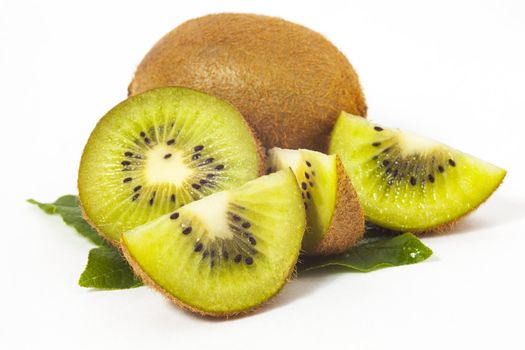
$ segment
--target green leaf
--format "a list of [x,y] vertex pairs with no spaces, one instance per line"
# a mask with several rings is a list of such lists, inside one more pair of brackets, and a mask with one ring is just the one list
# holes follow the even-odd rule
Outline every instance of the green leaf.
[[27,200],[29,203],[37,205],[41,209],[48,214],[52,215],[56,214],[60,215],[65,223],[75,228],[78,233],[88,239],[95,244],[99,246],[106,246],[109,244],[99,235],[96,232],[83,217],[82,214],[78,197],[74,195],[64,195],[52,203],[42,203],[32,199]]
[[398,266],[417,263],[425,260],[432,255],[432,250],[423,244],[417,237],[410,233],[405,233],[394,237],[368,238],[349,250],[345,253],[338,255],[323,257],[318,257],[306,259],[299,267],[300,272],[322,268],[330,266],[338,266],[362,272],[367,272],[386,267]]
[[92,249],[89,254],[87,265],[79,280],[79,285],[83,287],[103,289],[124,289],[137,287],[143,285],[139,278],[135,276],[132,269],[117,249],[113,247],[106,246]]

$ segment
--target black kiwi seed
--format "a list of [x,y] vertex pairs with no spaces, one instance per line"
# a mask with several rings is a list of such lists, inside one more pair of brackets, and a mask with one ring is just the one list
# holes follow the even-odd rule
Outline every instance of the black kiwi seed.
[[132,157],[133,155],[133,153],[128,151],[123,154],[127,157]]
[[252,265],[253,263],[253,258],[249,257],[246,257],[245,259],[245,263],[248,265]]
[[395,169],[392,174],[392,177],[396,177],[398,175],[398,171],[399,170]]
[[125,160],[127,161],[123,161],[122,160],[121,165],[126,166],[130,165],[131,163],[132,162]]
[[450,166],[455,167],[456,165],[455,161],[451,159],[449,159],[448,162]]
[[254,237],[250,236],[249,238],[248,236],[248,239],[251,245],[256,245],[256,239]]
[[154,198],[152,198],[154,197],[150,198],[149,203],[150,207],[151,206],[154,204]]
[[314,183],[313,182],[309,182],[310,187],[314,187]]
[[374,130],[379,132],[385,130],[383,128],[379,126],[375,126],[374,129]]
[[175,220],[178,218],[180,214],[177,212],[174,213],[170,215],[170,219]]
[[145,132],[141,131],[140,134],[141,137],[145,137],[146,136]]
[[151,140],[150,139],[146,137],[145,139],[144,137],[144,141],[148,146],[151,142]]
[[311,167],[311,163],[308,161],[305,162],[308,167]]
[[136,201],[138,198],[140,194],[138,193],[137,193],[132,197],[132,201]]
[[199,184],[193,183],[191,186],[195,189],[197,190],[201,188],[201,186]]
[[388,153],[391,149],[392,148],[388,147],[386,148],[381,152],[385,153]]
[[412,176],[410,178],[410,184],[414,186],[416,185],[416,178]]
[[311,196],[309,192],[306,192],[307,198],[310,199],[311,199]]
[[248,222],[244,222],[242,225],[242,227],[247,229],[251,227],[251,224]]
[[305,190],[307,189],[307,184],[304,182],[302,182],[301,185],[302,189]]
[[132,181],[132,178],[130,177],[128,177],[124,179],[123,182],[124,183],[126,183]]
[[306,179],[310,179],[310,176],[306,171],[305,174]]
[[377,160],[378,159],[378,155],[374,155],[372,158],[373,160]]
[[193,160],[198,160],[201,156],[201,154],[199,153],[195,153],[197,154],[193,154],[192,159]]
[[392,169],[391,171],[391,168],[387,168],[385,172],[387,174],[391,173]]
[[235,263],[239,263],[241,261],[242,257],[240,254],[236,256],[235,255],[234,261]]
[[204,185],[208,183],[208,181],[204,179],[202,179],[198,182],[202,185]]
[[308,208],[307,204],[308,203],[304,202],[304,206],[305,210]]
[[214,158],[210,158],[206,159],[206,160],[202,162],[202,165],[204,165],[212,163],[214,160]]
[[175,203],[176,199],[176,198],[175,194],[172,194],[171,197],[171,202]]
[[182,232],[183,234],[187,235],[191,233],[192,232],[192,228],[193,227],[189,226],[185,228],[184,228]]
[[214,178],[215,176],[216,175],[209,173],[211,174],[207,174],[207,178],[210,179]]
[[372,146],[377,147],[381,145],[381,142],[374,142],[373,141]]
[[164,155],[164,159],[167,159],[171,157],[173,155],[170,153],[166,153],[168,154]]
[[384,160],[383,160],[382,164],[386,167],[390,165],[390,161],[386,159]]
[[240,221],[241,220],[241,216],[240,218],[239,216],[234,214],[233,216],[232,216],[234,221]]
[[441,173],[445,172],[444,171],[444,167],[441,165],[438,166],[438,171]]
[[435,179],[433,175],[431,174],[428,175],[428,180],[432,183],[434,183]]
[[223,255],[224,260],[228,260],[229,256],[229,255],[227,251],[223,251],[222,257]]
[[224,165],[220,164],[215,167],[216,170],[220,170],[224,169]]
[[305,196],[304,192],[301,192],[302,197],[304,200]]
[[204,252],[203,253],[203,259],[206,259],[208,257],[209,253],[210,252],[206,251]]
[[175,142],[175,140],[173,139],[171,139],[167,141],[167,145],[173,145]]
[[142,187],[141,185],[137,186],[132,190],[135,192],[139,191]]
[[197,252],[198,252],[202,251],[203,247],[203,244],[199,242],[194,246],[194,251]]
[[204,148],[204,146],[203,145],[199,145],[195,147],[194,146],[194,150],[195,152],[199,152],[203,150]]

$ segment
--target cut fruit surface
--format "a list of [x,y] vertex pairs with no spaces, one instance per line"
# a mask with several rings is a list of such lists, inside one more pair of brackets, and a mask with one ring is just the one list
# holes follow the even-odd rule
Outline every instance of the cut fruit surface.
[[121,233],[171,211],[185,204],[216,192],[236,187],[260,175],[261,160],[257,143],[251,131],[240,114],[229,104],[209,95],[185,88],[160,88],[128,99],[114,108],[101,119],[92,133],[83,152],[78,179],[79,195],[84,213],[97,230],[112,241],[117,241]]
[[339,253],[345,251],[362,237],[364,232],[364,217],[356,193],[337,156],[324,154],[319,152],[301,149],[297,150],[282,149],[276,147],[268,151],[267,168],[272,171],[291,168],[295,175],[300,187],[305,209],[307,214],[307,228],[303,242],[303,248],[306,254],[311,255]]
[[305,228],[305,214],[299,189],[292,172],[285,170],[253,180],[236,189],[217,193],[189,204],[173,212],[123,234],[121,242],[127,259],[145,282],[157,289],[175,303],[198,313],[216,316],[225,316],[247,311],[274,296],[284,285],[294,268],[301,246],[301,242]]
[[486,200],[499,186],[506,174],[505,170],[467,154],[435,141],[404,131],[382,127],[366,120],[343,112],[335,125],[330,142],[329,153],[340,155],[346,170],[352,179],[364,209],[366,218],[374,223],[394,230],[420,232],[442,229],[473,210]]

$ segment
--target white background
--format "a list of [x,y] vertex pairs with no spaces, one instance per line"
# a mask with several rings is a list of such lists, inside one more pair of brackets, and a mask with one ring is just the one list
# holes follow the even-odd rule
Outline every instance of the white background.
[[[0,198],[1,225],[0,349],[173,349],[189,347],[216,349],[332,348],[371,349],[524,349],[525,187],[524,142],[525,92],[525,2],[521,1],[268,1],[62,1],[0,1]],[[92,128],[106,111],[126,97],[127,86],[140,59],[159,38],[180,23],[195,16],[228,11],[276,15],[308,26],[328,36],[349,58],[360,75],[369,105],[369,118],[383,124],[405,128],[433,137],[506,168],[509,174],[499,191],[481,208],[458,225],[451,233],[423,239],[436,253],[424,264],[380,270],[369,274],[351,273],[314,274],[292,281],[270,305],[253,316],[227,321],[211,321],[183,312],[147,288],[109,292],[93,291],[76,286],[78,276],[84,267],[90,244],[63,225],[59,217],[49,217],[23,201],[31,197],[48,202],[65,193],[75,193],[76,172],[81,152]]]

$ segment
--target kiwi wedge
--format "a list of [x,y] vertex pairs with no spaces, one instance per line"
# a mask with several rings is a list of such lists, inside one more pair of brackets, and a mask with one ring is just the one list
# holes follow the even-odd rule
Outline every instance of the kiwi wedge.
[[357,74],[347,58],[328,40],[320,34],[303,26],[275,17],[237,13],[223,13],[204,16],[184,22],[160,39],[145,56],[138,66],[128,91],[131,96],[157,87],[170,86],[186,86],[215,95],[231,103],[239,110],[256,132],[265,147],[304,148],[326,152],[329,136],[341,109],[365,117],[367,107]]
[[144,282],[158,290],[176,304],[197,313],[214,316],[228,316],[246,312],[270,299],[284,286],[294,269],[301,247],[301,242],[305,228],[305,214],[300,192],[293,174],[289,169],[256,179],[236,189],[216,193],[187,205],[146,224],[124,233],[121,238],[122,248],[127,259]]
[[338,156],[334,155],[328,155],[318,152],[304,149],[294,150],[275,148],[268,151],[267,165],[269,172],[288,168],[292,169],[300,186],[302,198],[307,215],[307,227],[303,241],[303,250],[306,255],[325,255],[344,252],[364,236],[364,215],[356,193],[348,177]]
[[367,219],[380,226],[399,231],[424,232],[445,230],[460,218],[477,208],[498,188],[506,174],[505,170],[470,155],[464,153],[438,142],[409,132],[387,128],[374,124],[360,117],[351,115],[343,112],[338,119],[331,136],[329,153],[339,155],[356,188]]
[[170,212],[183,205],[216,192],[237,187],[257,177],[263,169],[259,147],[250,129],[238,111],[229,104],[207,94],[184,88],[159,88],[130,98],[116,106],[100,120],[91,134],[83,152],[79,170],[78,181],[79,196],[85,217],[104,237],[113,242],[117,242],[121,233]]

